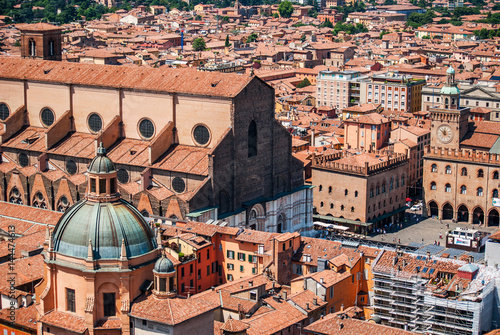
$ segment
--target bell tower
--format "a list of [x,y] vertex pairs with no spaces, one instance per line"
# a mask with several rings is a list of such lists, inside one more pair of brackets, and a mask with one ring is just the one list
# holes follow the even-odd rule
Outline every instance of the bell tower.
[[23,24],[17,26],[21,33],[21,57],[26,58],[60,61],[62,58],[62,28],[46,23],[36,23],[34,24]]
[[464,108],[460,107],[460,91],[455,80],[455,70],[450,66],[447,70],[447,79],[446,83],[442,88],[440,93],[441,97],[441,105],[430,108],[431,128],[431,147],[439,147],[444,148],[459,149],[460,140],[464,137],[468,130],[468,125],[470,108],[466,107]]

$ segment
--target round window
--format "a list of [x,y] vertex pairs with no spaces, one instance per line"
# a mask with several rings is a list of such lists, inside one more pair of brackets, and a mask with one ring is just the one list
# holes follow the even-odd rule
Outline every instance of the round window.
[[172,186],[173,190],[177,193],[180,193],[184,192],[185,188],[185,183],[183,179],[178,177],[175,177],[172,181]]
[[24,153],[20,153],[18,156],[18,162],[21,167],[27,167],[29,164],[29,160],[28,156]]
[[71,175],[74,175],[77,171],[77,167],[76,163],[72,160],[68,160],[67,162],[66,160],[66,168],[67,172]]
[[38,192],[36,194],[36,198],[41,201],[42,199],[43,201],[43,197],[42,193]]
[[19,189],[15,187],[12,189],[12,193],[15,197],[19,197],[20,195],[20,191],[18,190]]
[[54,123],[55,118],[54,114],[52,110],[48,108],[46,108],[42,110],[41,115],[41,120],[44,126],[49,127]]
[[124,169],[119,169],[117,172],[117,177],[118,181],[122,184],[125,184],[129,182],[129,177],[128,172]]
[[139,131],[142,137],[146,139],[149,139],[153,137],[155,130],[154,125],[152,121],[148,119],[143,119],[139,124]]
[[9,109],[7,105],[3,103],[0,103],[0,120],[4,121],[5,120],[9,117],[10,111],[9,113]]
[[94,113],[90,115],[88,119],[88,126],[91,132],[97,133],[98,132],[102,129],[103,121],[102,123],[102,118],[97,114]]
[[60,198],[60,202],[63,206],[67,206],[68,204],[69,203],[67,198],[65,197],[67,196],[63,196]]
[[206,127],[202,125],[199,125],[195,127],[193,132],[193,136],[196,142],[200,145],[205,145],[209,142],[210,138],[210,133],[207,127]]

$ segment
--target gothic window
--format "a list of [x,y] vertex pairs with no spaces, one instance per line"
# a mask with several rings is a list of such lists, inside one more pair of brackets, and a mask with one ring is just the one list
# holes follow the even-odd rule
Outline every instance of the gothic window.
[[17,187],[13,187],[10,193],[9,198],[9,202],[13,203],[22,204],[23,204],[23,202],[20,191],[19,190]]
[[499,172],[498,171],[494,171],[493,173],[493,177],[491,178],[495,179],[499,179]]
[[451,166],[447,165],[445,169],[445,173],[447,174],[451,174],[452,172]]
[[33,206],[37,208],[47,209],[47,206],[44,198],[41,192],[37,192],[34,197],[33,202]]
[[437,189],[436,184],[434,181],[432,183],[431,181],[430,188],[432,190],[436,190]]
[[348,191],[346,188],[344,192],[346,197],[347,195],[348,197]]
[[484,176],[484,171],[481,169],[479,169],[477,173],[477,177],[479,178],[483,178]]
[[467,192],[467,188],[464,184],[463,186],[462,184],[460,193],[465,195]]
[[249,126],[248,131],[248,157],[252,157],[257,155],[257,127],[255,121],[252,120]]
[[481,187],[477,188],[477,196],[483,196],[483,189],[484,188]]
[[445,192],[449,193],[450,191],[451,193],[451,186],[448,182],[445,186]]
[[437,172],[437,165],[436,164],[432,164],[431,168],[431,172]]
[[498,195],[499,193],[497,189],[494,189],[492,192],[492,197],[494,198],[498,198]]
[[463,167],[461,170],[461,176],[467,176],[467,168]]
[[69,206],[69,202],[66,196],[61,196],[59,200],[58,201],[57,206],[57,210],[61,212],[65,212]]

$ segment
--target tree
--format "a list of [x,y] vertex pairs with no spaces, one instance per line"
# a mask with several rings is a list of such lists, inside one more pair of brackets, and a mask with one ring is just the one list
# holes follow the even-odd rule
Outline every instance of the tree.
[[202,20],[202,16],[198,14],[198,15],[195,16],[195,20],[197,21],[201,21]]
[[203,38],[199,37],[199,38],[194,39],[192,44],[193,50],[198,51],[202,51],[206,49],[206,44]]
[[397,4],[397,2],[393,0],[385,0],[384,3],[384,5],[393,5]]
[[278,8],[278,11],[281,17],[284,18],[290,18],[294,10],[291,2],[286,0],[281,2]]
[[303,80],[296,85],[297,88],[302,88],[308,86],[312,85],[311,84],[307,77],[306,76]]
[[251,43],[257,40],[258,36],[256,33],[253,33],[249,35],[246,41],[246,43]]
[[229,37],[230,36],[226,35],[225,43],[225,47],[230,47],[231,45],[230,40],[229,42]]
[[321,23],[320,28],[326,27],[327,28],[333,28],[333,26],[332,22],[328,19],[325,20],[325,21]]

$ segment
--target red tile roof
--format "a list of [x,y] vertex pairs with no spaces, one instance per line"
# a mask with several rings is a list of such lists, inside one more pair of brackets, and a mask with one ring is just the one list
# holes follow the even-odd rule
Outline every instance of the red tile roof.
[[81,317],[69,313],[56,310],[52,310],[43,316],[40,321],[41,322],[47,325],[54,326],[59,328],[68,330],[79,334],[83,333],[88,330],[85,324],[85,318]]

